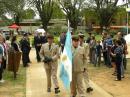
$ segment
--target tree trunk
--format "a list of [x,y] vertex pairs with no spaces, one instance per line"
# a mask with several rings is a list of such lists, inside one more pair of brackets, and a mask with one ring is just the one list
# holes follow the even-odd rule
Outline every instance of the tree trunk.
[[46,32],[47,30],[48,23],[42,20],[42,27]]

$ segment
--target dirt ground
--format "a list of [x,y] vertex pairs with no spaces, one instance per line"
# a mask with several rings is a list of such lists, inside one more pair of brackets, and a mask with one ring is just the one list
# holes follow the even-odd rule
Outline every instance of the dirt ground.
[[91,65],[89,65],[89,72],[91,80],[94,82],[110,94],[114,97],[130,97],[130,91],[129,93],[130,87],[130,58],[128,61],[127,71],[126,69],[125,74],[125,78],[122,79],[122,81],[113,81],[115,80],[115,76],[112,75],[113,71],[113,69],[107,68],[108,67],[102,65],[101,67],[95,67]]

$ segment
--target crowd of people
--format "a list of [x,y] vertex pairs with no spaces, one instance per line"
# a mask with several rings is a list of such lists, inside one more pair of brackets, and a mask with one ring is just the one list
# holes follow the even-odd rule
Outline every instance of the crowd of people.
[[101,57],[103,54],[103,59],[104,65],[105,65],[110,68],[112,68],[113,66],[114,70],[113,75],[118,75],[116,79],[117,80],[121,80],[121,78],[124,78],[124,70],[126,70],[127,66],[126,54],[128,54],[127,50],[127,46],[126,41],[123,37],[123,34],[120,32],[119,31],[115,37],[111,37],[107,32],[103,32],[105,33],[102,33],[102,40],[100,40],[96,41],[94,36],[91,36],[91,34],[90,34],[91,38],[89,38],[89,42],[87,39],[87,43],[89,44],[89,48],[90,54],[89,52],[90,63],[93,64],[95,65],[93,66],[100,66],[101,64]]
[[[22,54],[22,62],[24,67],[30,66],[27,64],[31,62],[30,61],[29,54],[31,49],[28,35],[27,33],[24,33],[22,38],[18,43],[17,36],[17,35],[10,36],[6,36],[6,38],[1,32],[0,37],[0,83],[3,83],[4,81],[2,75],[4,70],[7,69],[9,70],[8,65],[10,65],[15,66],[14,65],[15,63],[19,64],[21,62],[13,62],[13,65],[12,64],[11,65],[12,61],[19,61],[21,60],[12,60],[12,58],[9,57],[10,52],[16,53],[19,52]],[[11,59],[11,63],[8,62],[10,62],[9,59],[10,61]],[[10,56],[13,57],[15,56]],[[16,67],[14,67],[12,67],[14,68]]]
[[[19,35],[15,34],[9,36],[5,36],[4,33],[1,32],[0,35],[0,83],[3,83],[4,81],[2,75],[4,70],[7,69],[9,70],[9,66],[7,65],[12,65],[12,66],[11,67],[15,65],[13,65],[12,64],[12,61],[18,61],[20,60],[11,60],[13,59],[8,57],[8,56],[10,53],[8,52],[14,52],[12,53],[20,52],[22,56],[21,60],[22,59],[23,68],[24,67],[29,67],[29,66],[31,62],[30,58],[29,57],[30,52],[31,48],[30,40],[29,35],[29,34],[25,32],[26,33],[23,33],[22,37],[19,41],[18,38],[17,40],[18,36]],[[37,62],[41,62],[41,60],[40,55],[39,55],[42,44],[46,43],[47,41],[46,35],[43,36],[42,33],[36,33],[36,35],[34,35],[34,46],[36,50],[36,54]],[[17,64],[21,62],[13,62],[14,64],[17,63]],[[11,62],[9,60],[10,58]]]
[[[110,68],[114,68],[113,72],[112,74],[116,76],[116,81],[120,81],[121,79],[125,77],[124,74],[124,70],[127,69],[127,62],[126,58],[127,50],[127,45],[125,40],[121,32],[118,32],[116,36],[118,37],[114,38],[106,32],[102,33],[102,40],[96,40],[94,36],[90,33],[88,33],[88,37],[86,41],[85,39],[85,35],[81,32],[77,35],[73,35],[72,33],[72,48],[73,56],[72,67],[73,65],[72,76],[71,89],[71,96],[74,97],[77,95],[77,91],[80,96],[81,97],[85,97],[85,92],[89,93],[93,91],[93,88],[90,86],[89,81],[88,70],[87,68],[88,64],[93,64],[96,68],[96,66],[100,67],[102,63],[102,57],[103,55],[103,59],[104,65]],[[56,94],[60,92],[60,88],[58,83],[57,74],[58,64],[58,60],[60,56],[60,52],[63,52],[65,44],[66,37],[66,33],[64,32],[63,32],[60,37],[60,46],[54,43],[54,36],[46,33],[43,36],[41,33],[37,33],[34,37],[34,45],[36,52],[36,56],[37,62],[43,62],[47,78],[47,92],[51,92],[51,80],[53,81],[55,92]],[[8,51],[13,48],[14,51],[18,52],[22,52],[22,59],[23,65],[24,67],[28,67],[31,62],[29,55],[31,48],[30,44],[30,40],[27,33],[24,33],[22,38],[19,42],[19,45],[17,41],[17,36],[9,37],[4,38],[2,34],[0,34],[0,83],[3,83],[4,81],[2,77],[3,70],[7,68],[6,64],[8,64]],[[84,87],[83,82],[86,86]]]

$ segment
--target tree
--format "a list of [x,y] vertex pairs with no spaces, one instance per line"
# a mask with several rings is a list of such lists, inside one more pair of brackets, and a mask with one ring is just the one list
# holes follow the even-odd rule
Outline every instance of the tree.
[[65,16],[62,10],[59,5],[55,2],[54,5],[54,10],[52,15],[52,19],[64,19],[65,17]]
[[96,5],[95,11],[96,11],[99,21],[99,23],[102,31],[104,27],[106,30],[110,25],[112,21],[112,19],[114,15],[115,14],[116,14],[118,6],[117,8],[117,6],[118,0],[94,0]]
[[83,17],[84,16],[85,17],[85,21],[86,27],[87,25],[98,24],[99,22],[97,17],[97,13],[95,13],[95,11],[92,7],[91,9],[89,8],[84,8],[81,12]]
[[23,11],[25,12],[22,14],[22,18],[25,19],[33,19],[36,15],[33,9],[29,8]]
[[6,15],[5,15],[7,11],[5,5],[3,3],[5,2],[2,0],[0,2],[0,26],[4,26],[9,25],[12,21],[9,19],[8,19]]
[[46,30],[47,30],[47,25],[48,27],[49,22],[52,17],[54,4],[54,0],[30,0],[29,3],[34,7],[35,7],[38,12],[39,15],[42,23],[42,27]]
[[5,10],[5,7],[4,7],[2,2],[0,2],[0,17],[4,14]]
[[81,7],[83,4],[85,0],[58,0],[63,10],[66,14],[66,18],[70,21],[70,26],[75,30],[76,30],[79,22],[79,18],[81,17],[80,13],[81,9]]
[[19,25],[19,23],[22,19],[22,15],[24,11],[25,3],[26,5],[25,0],[2,0],[2,4],[4,5],[7,12],[7,13],[11,14],[14,19],[14,22]]
[[113,17],[116,21],[115,23],[114,21],[114,26],[115,24],[120,25],[125,25],[126,23],[126,19],[127,21],[126,16],[127,16],[126,9],[122,7],[118,7],[117,12]]

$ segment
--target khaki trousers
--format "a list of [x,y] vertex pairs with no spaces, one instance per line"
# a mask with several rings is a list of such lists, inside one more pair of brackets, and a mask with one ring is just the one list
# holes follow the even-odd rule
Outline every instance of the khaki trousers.
[[71,94],[72,96],[76,96],[77,94],[78,91],[79,97],[85,97],[85,90],[83,86],[83,73],[81,73],[73,72],[72,75],[71,89]]
[[[54,87],[54,88],[58,88],[59,87],[58,82],[57,75],[57,71],[58,65],[54,64],[44,64],[49,66],[45,66],[45,70],[47,78],[47,88],[51,88],[52,84],[51,86],[51,79],[53,81]],[[47,67],[47,68],[46,69],[46,67]]]
[[87,69],[84,73],[83,71],[84,84],[85,82],[86,87],[84,88],[86,88],[90,87],[89,82],[89,77]]

